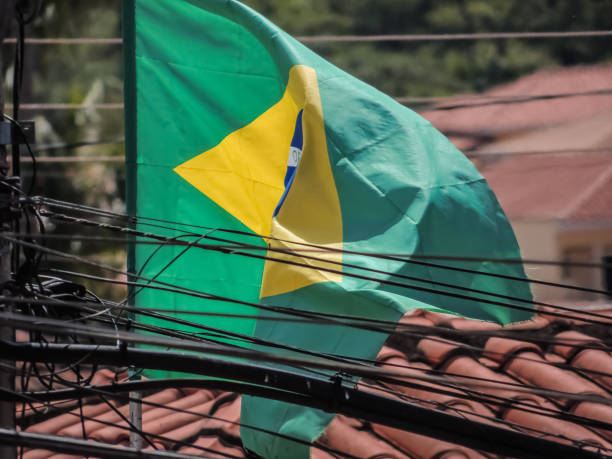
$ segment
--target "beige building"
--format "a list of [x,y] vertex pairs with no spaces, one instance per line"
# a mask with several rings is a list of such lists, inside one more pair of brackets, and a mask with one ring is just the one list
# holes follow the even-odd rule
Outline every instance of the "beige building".
[[[602,256],[612,254],[612,64],[541,71],[480,95],[458,98],[446,103],[452,105],[470,105],[469,107],[431,111],[423,113],[436,127],[449,135],[455,144],[469,155],[492,187],[512,224],[525,259],[557,260],[580,262],[599,262]],[[593,268],[526,265],[527,273],[534,279],[571,284],[596,289],[604,289],[602,270]],[[604,302],[604,295],[533,285],[537,299],[563,299],[573,302],[584,300],[594,303]],[[520,103],[490,104],[500,100]]]

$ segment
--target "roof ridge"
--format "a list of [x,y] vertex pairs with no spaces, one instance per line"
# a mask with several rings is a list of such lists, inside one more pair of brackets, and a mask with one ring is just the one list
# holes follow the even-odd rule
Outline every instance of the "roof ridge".
[[612,176],[612,164],[603,170],[603,171],[586,189],[573,200],[570,203],[562,213],[560,219],[568,219],[580,206],[586,202],[595,191],[606,183]]
[[511,81],[499,84],[488,89],[481,94],[485,94],[509,87],[517,82],[533,79],[537,76],[541,78],[542,75],[576,74],[582,71],[599,71],[612,70],[612,62],[602,62],[604,63],[568,65],[570,66],[558,65],[554,65],[536,70],[535,72],[524,75]]

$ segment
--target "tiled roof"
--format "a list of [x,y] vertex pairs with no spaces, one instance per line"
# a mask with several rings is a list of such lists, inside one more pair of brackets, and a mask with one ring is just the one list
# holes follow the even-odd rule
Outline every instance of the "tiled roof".
[[[583,96],[537,100],[515,104],[487,105],[475,107],[436,111],[426,111],[421,114],[440,130],[446,131],[474,132],[494,135],[566,123],[587,118],[612,110],[612,94],[602,94],[593,96]],[[592,66],[580,66],[543,70],[487,91],[480,96],[509,97],[539,95],[550,95],[607,90],[611,89],[612,75],[612,63]],[[440,105],[479,104],[488,100],[484,97],[459,96]]]
[[[403,399],[465,418],[486,422],[505,428],[518,428],[526,432],[566,443],[577,442],[592,448],[612,448],[612,431],[585,426],[577,416],[612,424],[612,356],[608,345],[609,327],[566,319],[557,319],[541,314],[533,321],[504,329],[512,332],[510,337],[500,334],[498,325],[435,313],[419,311],[402,319],[403,324],[422,328],[423,333],[393,334],[378,356],[379,364],[401,371],[406,381],[419,381],[418,385],[406,386],[398,384],[383,387],[364,380],[359,384],[363,390],[378,391],[387,397],[389,388],[401,395]],[[155,447],[209,457],[222,457],[210,451],[235,457],[247,457],[241,445],[238,423],[240,419],[240,396],[232,393],[207,390],[167,389],[146,397],[150,401],[172,408],[187,409],[195,413],[183,413],[143,404],[143,430],[165,438],[150,438]],[[388,427],[337,415],[317,443],[363,458],[479,458],[492,456],[463,447]],[[23,419],[27,431],[79,438],[87,438],[118,445],[128,445],[127,423],[107,405],[93,401],[82,408],[85,415],[107,423],[103,424],[92,420],[80,424],[78,408],[69,413],[50,415],[47,420]],[[457,384],[467,380],[478,381],[479,398],[466,397],[467,391]],[[41,450],[25,451],[24,459],[68,457]],[[332,458],[329,453],[312,447],[312,458]],[[124,416],[128,414],[128,406],[117,407]],[[612,311],[597,311],[603,315],[612,318]],[[527,410],[513,405],[512,401],[520,401]],[[566,419],[545,415],[551,411]],[[576,395],[589,395],[580,399]]]
[[526,219],[599,220],[612,219],[612,155],[604,153],[600,154],[569,153],[565,154],[525,155],[509,155],[492,163],[482,165],[480,169],[498,198],[503,209],[510,218]]

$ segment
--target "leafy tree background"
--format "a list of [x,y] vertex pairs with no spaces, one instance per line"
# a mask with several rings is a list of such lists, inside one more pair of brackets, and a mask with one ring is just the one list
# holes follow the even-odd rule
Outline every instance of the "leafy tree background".
[[[496,32],[604,30],[612,28],[612,2],[607,0],[303,0],[246,0],[245,2],[295,36],[337,34],[362,35],[389,34],[430,34]],[[437,96],[482,90],[532,72],[540,68],[558,65],[564,66],[610,60],[612,56],[611,40],[607,38],[573,38],[569,39],[524,39],[405,43],[397,42],[318,44],[312,48],[337,65],[387,93],[396,96]]]
[[[325,43],[310,45],[314,50],[335,64],[392,96],[401,97],[426,97],[478,92],[546,67],[598,63],[612,60],[612,39],[605,38],[477,40],[425,42]],[[257,10],[294,36],[321,35],[424,34],[495,32],[612,30],[612,0],[243,0],[247,4]],[[89,104],[122,102],[121,46],[116,45],[33,45],[27,47],[23,102]],[[36,193],[122,212],[125,174],[121,162],[40,163]],[[90,0],[83,2],[64,0],[45,0],[41,15],[26,31],[32,37],[120,37],[120,0]],[[36,118],[38,144],[51,144],[123,138],[123,115],[121,110],[100,110],[90,107],[82,110],[53,110],[25,112],[23,118]],[[94,257],[119,267],[124,266],[122,247],[102,242],[82,244],[77,241],[57,241],[52,244],[60,249]],[[123,156],[123,144],[109,144],[75,149],[55,149],[40,154],[52,156]],[[5,67],[2,72],[7,101],[11,90],[13,45],[2,46]],[[76,230],[73,226],[59,225],[51,229],[59,233],[68,234]],[[87,228],[78,228],[79,234],[88,234]],[[27,182],[29,173],[27,167],[23,177]],[[115,289],[107,294],[120,295]]]

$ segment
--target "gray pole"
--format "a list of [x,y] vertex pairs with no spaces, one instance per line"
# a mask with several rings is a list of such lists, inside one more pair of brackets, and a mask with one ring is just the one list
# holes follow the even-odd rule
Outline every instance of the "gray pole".
[[[11,271],[11,244],[5,241],[0,243],[0,285],[4,285],[6,281],[10,279]],[[9,23],[13,15],[14,4],[12,0],[0,1],[0,48],[9,30]],[[0,428],[15,430],[15,402],[0,402]],[[2,371],[0,375],[0,387],[9,391],[15,391],[15,378],[14,371]],[[8,170],[7,153],[5,145],[0,145],[0,177],[4,179],[8,178]],[[0,449],[0,457],[8,459],[17,459],[17,450],[15,446],[4,444]],[[0,331],[0,339],[14,340],[15,336],[13,326],[1,326]],[[4,111],[4,94],[0,86],[0,122]],[[6,202],[11,198],[7,191],[0,191],[0,202]],[[10,223],[0,222],[0,232],[11,231]],[[0,83],[4,78],[4,66],[0,52]],[[14,368],[15,362],[11,361],[2,361],[9,368]],[[9,304],[0,305],[6,310],[10,309]],[[2,290],[3,295],[7,294]]]
[[[129,404],[129,411],[130,421],[134,427],[142,431],[142,392],[138,391],[129,392],[130,399]],[[142,450],[143,444],[143,439],[140,433],[131,430],[130,433],[130,442],[129,440],[130,447],[139,451]],[[131,375],[130,380],[136,381],[140,379],[139,377],[132,377]],[[130,366],[130,373],[133,374],[134,368]]]

